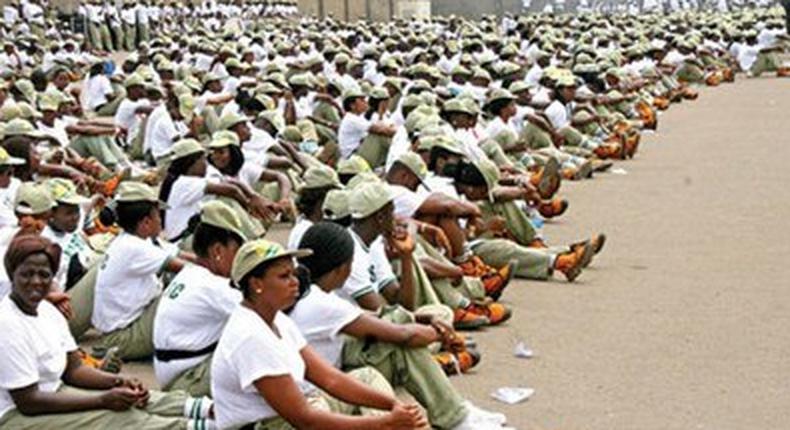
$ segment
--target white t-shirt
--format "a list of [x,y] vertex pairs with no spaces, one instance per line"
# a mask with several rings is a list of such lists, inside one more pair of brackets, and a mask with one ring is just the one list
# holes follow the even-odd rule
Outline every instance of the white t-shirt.
[[306,232],[313,224],[313,222],[301,215],[299,215],[294,226],[291,230],[288,238],[287,245],[287,249],[298,249],[302,238]]
[[324,358],[338,368],[342,366],[341,357],[344,341],[340,333],[342,329],[362,315],[362,310],[337,296],[332,292],[326,292],[316,285],[312,285],[307,293],[299,300],[289,316],[300,330],[309,344]]
[[546,108],[545,113],[552,125],[555,129],[559,130],[570,125],[571,124],[570,117],[565,105],[563,105],[559,100],[555,100]]
[[414,192],[400,185],[393,185],[389,185],[397,190],[397,191],[393,200],[394,206],[394,213],[396,217],[403,218],[412,218],[425,201],[430,195],[430,193],[420,193]]
[[[181,270],[164,291],[160,299],[154,320],[153,341],[156,350],[199,351],[217,342],[231,314],[242,301],[241,291],[230,287],[230,280],[214,274],[202,266],[190,264]],[[160,385],[166,385],[181,373],[205,360],[208,354],[201,356],[164,362],[154,359],[154,368],[157,380]]]
[[382,237],[377,238],[368,248],[362,240],[353,230],[349,229],[355,245],[351,273],[341,289],[336,292],[338,296],[356,305],[356,300],[368,293],[377,293],[384,287],[397,279],[387,258],[384,247],[384,241]]
[[166,105],[162,104],[153,110],[150,115],[146,128],[144,138],[144,150],[151,150],[152,154],[156,159],[166,154],[180,133],[177,129],[175,124],[167,110]]
[[157,298],[160,292],[160,285],[156,275],[174,255],[171,250],[167,250],[154,244],[151,240],[147,240],[123,231],[112,242],[108,248],[97,274],[92,322],[96,329],[103,333],[108,333],[125,327],[133,322],[142,314],[145,307]]
[[206,189],[208,185],[209,179],[204,177],[186,176],[180,176],[173,184],[172,188],[167,201],[169,207],[166,212],[164,227],[165,236],[169,239],[173,239],[184,231],[188,225],[189,219],[200,211],[200,204],[206,195]]
[[9,185],[4,188],[0,188],[0,228],[10,226],[16,226],[18,223],[14,210],[14,203],[21,181],[17,178],[11,176]]
[[127,98],[124,98],[119,105],[114,118],[115,125],[124,129],[127,131],[126,142],[130,146],[140,131],[141,120],[141,116],[137,114],[137,110],[142,107],[146,107],[150,105],[150,101],[146,99],[140,99],[136,101],[133,101]]
[[22,312],[8,295],[0,300],[0,364],[0,417],[16,407],[8,391],[37,384],[40,391],[50,393],[57,391],[61,384],[61,377],[67,366],[67,353],[76,350],[77,346],[69,330],[66,320],[54,306],[45,300],[40,303],[37,310],[38,316],[31,316]]
[[214,407],[217,427],[223,429],[260,421],[278,415],[257,391],[254,382],[262,378],[289,375],[304,391],[306,387],[305,378],[305,364],[301,356],[301,351],[307,344],[294,322],[284,314],[278,312],[273,322],[280,335],[278,336],[261,317],[247,307],[239,306],[233,312],[223,332],[212,360],[211,371],[211,392],[215,400]]
[[104,74],[101,74],[90,77],[85,84],[85,104],[84,108],[88,110],[93,110],[108,102],[108,96],[114,92],[110,80]]
[[54,138],[61,146],[65,147],[70,144],[70,138],[66,129],[68,127],[77,123],[78,119],[71,117],[65,117],[63,118],[56,118],[53,124],[51,127],[39,120],[36,124],[37,125],[37,129],[49,137]]
[[340,123],[338,131],[338,141],[341,158],[345,159],[349,158],[360,145],[362,141],[367,135],[371,126],[371,122],[362,116],[352,113],[347,113],[343,118]]

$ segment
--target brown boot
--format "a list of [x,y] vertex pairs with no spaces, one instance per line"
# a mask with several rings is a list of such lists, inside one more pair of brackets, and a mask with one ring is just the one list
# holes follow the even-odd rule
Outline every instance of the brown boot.
[[584,260],[586,260],[593,252],[590,243],[586,243],[577,249],[557,256],[555,260],[554,268],[564,274],[568,282],[573,282],[582,272]]
[[569,205],[568,201],[564,199],[553,199],[552,201],[546,202],[541,203],[538,208],[539,212],[543,218],[550,219],[562,215],[567,209]]
[[551,199],[560,188],[561,180],[560,165],[557,159],[550,156],[548,160],[541,170],[540,174],[536,181],[533,184],[537,189],[540,195],[544,199]]

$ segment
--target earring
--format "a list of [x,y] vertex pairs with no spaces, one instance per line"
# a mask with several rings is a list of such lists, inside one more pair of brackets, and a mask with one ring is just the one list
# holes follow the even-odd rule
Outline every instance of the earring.
[[256,294],[260,294],[262,293],[262,289],[256,289],[255,292]]

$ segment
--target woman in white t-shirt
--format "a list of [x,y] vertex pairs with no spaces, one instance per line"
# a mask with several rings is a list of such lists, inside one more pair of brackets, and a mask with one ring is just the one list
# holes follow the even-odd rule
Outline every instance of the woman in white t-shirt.
[[254,193],[250,194],[242,187],[229,181],[213,179],[207,176],[208,163],[205,151],[202,145],[194,139],[183,139],[172,146],[171,153],[171,159],[166,176],[160,188],[159,198],[168,204],[168,208],[163,211],[163,221],[165,236],[171,241],[180,238],[187,228],[191,217],[198,213],[200,209],[200,204],[208,195],[221,196],[231,198],[247,209],[250,214],[264,218],[272,216],[271,206],[264,201],[262,197]]
[[453,387],[442,369],[434,360],[426,347],[435,342],[453,343],[455,337],[452,329],[437,321],[431,321],[427,324],[419,324],[406,312],[388,314],[382,318],[363,312],[357,307],[335,295],[334,290],[341,288],[350,275],[354,252],[354,240],[345,228],[331,222],[321,222],[311,226],[302,237],[299,247],[313,250],[314,254],[300,259],[300,263],[309,270],[312,284],[300,297],[289,315],[315,351],[338,368],[356,368],[369,365],[382,373],[393,386],[402,386],[426,409],[431,425],[446,429],[477,429],[501,427],[505,420],[504,415],[483,411],[463,399]]
[[259,182],[277,182],[279,193],[279,204],[284,205],[290,205],[291,183],[287,175],[276,170],[266,168],[259,163],[248,159],[241,148],[239,139],[237,134],[231,131],[223,130],[213,134],[212,139],[208,146],[210,153],[208,158],[210,165],[208,172],[208,177],[232,181],[245,188],[247,193],[252,193],[257,186]]
[[201,211],[200,221],[195,230],[191,246],[197,257],[196,264],[187,264],[171,282],[162,295],[155,315],[153,340],[155,351],[154,368],[158,382],[166,390],[182,390],[194,395],[210,395],[209,369],[212,355],[226,322],[235,308],[241,303],[242,295],[237,289],[231,288],[230,275],[233,258],[245,239],[240,219],[235,211],[223,202],[213,201],[204,205]]
[[[281,425],[288,424],[296,428],[353,429],[408,429],[425,427],[427,423],[416,405],[403,405],[394,398],[372,389],[336,369],[307,344],[293,321],[281,312],[294,304],[299,291],[293,257],[308,256],[310,251],[286,251],[281,245],[263,240],[256,240],[243,245],[235,257],[231,273],[233,281],[242,291],[244,299],[232,314],[223,332],[213,358],[211,369],[211,390],[216,401],[214,410],[218,428],[228,428],[257,423]],[[376,416],[354,417],[328,411],[332,409],[323,393],[305,392],[313,389],[305,382],[309,382],[328,394],[347,403],[391,412]],[[307,396],[315,400],[308,403]]]
[[94,64],[91,68],[88,75],[85,80],[81,103],[84,110],[94,112],[99,115],[114,114],[113,103],[116,95],[109,78],[104,73],[105,63],[102,61]]
[[0,301],[0,381],[0,428],[53,428],[64,429],[105,428],[205,428],[211,404],[210,400],[189,398],[183,393],[166,394],[150,391],[138,380],[90,368],[83,365],[66,320],[50,303],[44,300],[59,264],[60,250],[57,245],[42,237],[33,235],[21,235],[14,240],[4,258],[6,269],[12,276],[12,292]]

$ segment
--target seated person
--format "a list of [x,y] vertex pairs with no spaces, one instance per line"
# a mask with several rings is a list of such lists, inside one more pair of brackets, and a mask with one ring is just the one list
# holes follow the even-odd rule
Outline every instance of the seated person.
[[[293,257],[308,256],[310,251],[287,251],[279,245],[263,240],[255,240],[242,246],[235,257],[231,273],[233,281],[241,290],[244,297],[242,304],[234,310],[220,338],[211,364],[211,391],[216,399],[215,412],[218,428],[237,427],[252,424],[281,427],[339,429],[413,429],[426,427],[427,423],[417,405],[401,403],[390,395],[374,390],[336,369],[309,346],[291,319],[281,312],[294,305],[299,289]],[[343,402],[390,412],[381,415],[357,417],[337,413],[338,408],[330,409],[327,396],[332,396]],[[324,391],[310,396],[305,382],[309,382]],[[316,405],[312,406],[307,400],[309,395]]]
[[49,240],[35,235],[21,235],[15,238],[4,257],[5,268],[12,277],[12,292],[0,301],[0,368],[0,428],[28,429],[45,428],[71,429],[102,428],[196,429],[205,427],[211,404],[211,400],[190,398],[183,391],[165,394],[148,390],[136,379],[108,373],[82,365],[75,341],[70,334],[65,318],[44,298],[59,266],[60,248]]

